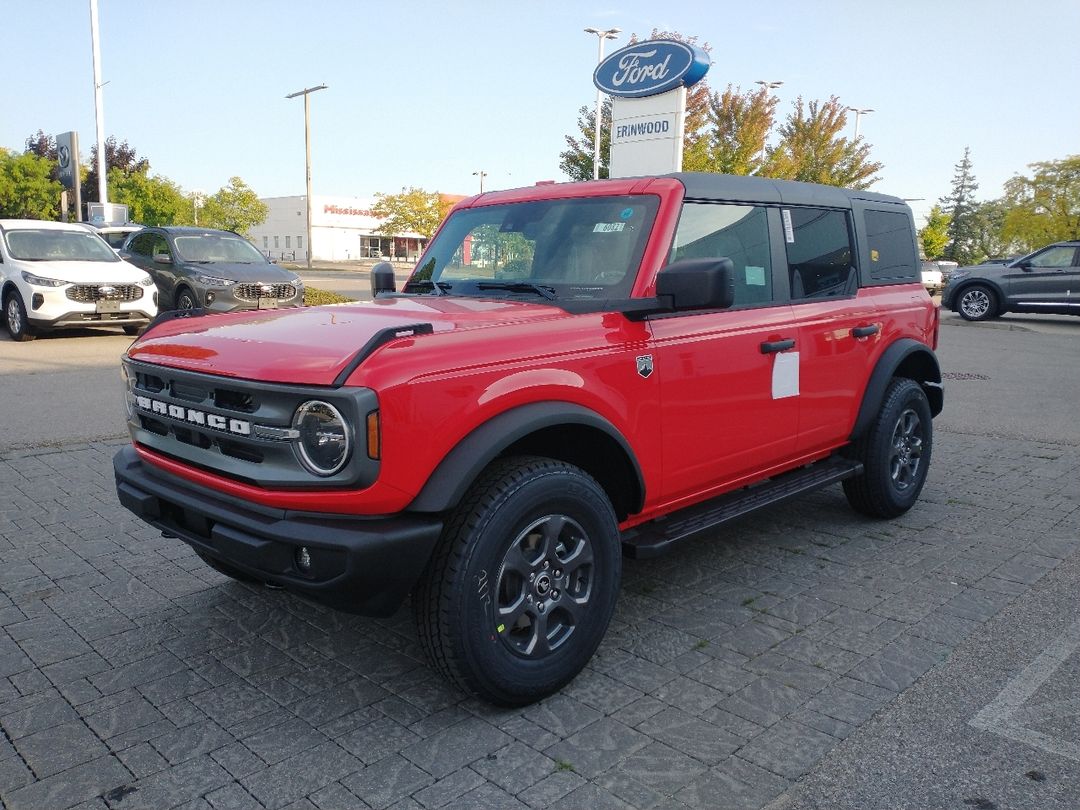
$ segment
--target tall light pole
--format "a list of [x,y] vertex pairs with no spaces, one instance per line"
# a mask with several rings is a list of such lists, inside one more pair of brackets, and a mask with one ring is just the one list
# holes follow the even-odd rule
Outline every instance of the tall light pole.
[[[602,91],[597,87],[595,115],[594,144],[593,171],[593,179],[599,179],[602,100]],[[601,30],[587,27],[584,31],[598,36],[598,64],[603,61],[604,51],[604,43],[606,39],[615,39],[622,29],[616,28]]]
[[855,134],[854,139],[857,141],[859,137],[860,121],[862,115],[874,112],[876,110],[869,108],[857,108],[849,106],[845,109],[855,113]]
[[[99,35],[97,0],[90,0],[91,31],[92,43],[93,75],[95,99],[99,200],[103,205],[107,203],[107,168],[106,164],[102,90],[103,85],[101,81]],[[80,220],[82,215],[78,212]]]
[[286,100],[302,95],[304,99],[305,154],[306,184],[306,268],[311,271],[312,239],[312,208],[310,132],[310,120],[309,95],[317,91],[327,89],[327,85],[321,85],[309,88],[287,95]]
[[472,174],[479,177],[479,193],[483,195],[484,178],[488,173],[482,170],[474,171]]
[[[784,81],[776,81],[756,80],[755,84],[761,85],[765,94],[766,101],[768,101],[770,96],[771,91],[783,85]],[[766,157],[766,134],[763,138],[760,160],[763,167]]]

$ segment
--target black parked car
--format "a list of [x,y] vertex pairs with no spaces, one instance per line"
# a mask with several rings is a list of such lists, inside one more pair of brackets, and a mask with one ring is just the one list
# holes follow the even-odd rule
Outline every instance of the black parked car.
[[150,273],[159,290],[162,310],[202,308],[219,312],[241,309],[269,309],[303,305],[303,283],[297,275],[271,262],[249,242],[237,233],[193,227],[151,227],[143,229],[129,237],[120,253],[123,258]]
[[1080,315],[1080,240],[1052,244],[1026,256],[1004,263],[991,263],[959,268],[951,273],[942,296],[942,307],[956,311],[963,318],[970,321],[981,321],[997,317],[1007,312],[1065,314]]

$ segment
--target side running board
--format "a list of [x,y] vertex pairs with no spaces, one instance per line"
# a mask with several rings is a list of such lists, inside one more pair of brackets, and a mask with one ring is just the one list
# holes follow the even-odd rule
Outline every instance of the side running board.
[[622,534],[623,552],[628,557],[642,559],[658,556],[666,552],[676,543],[766,506],[777,504],[803,494],[838,482],[861,473],[863,469],[862,463],[839,457],[830,458],[777,476],[762,483],[731,492],[631,529]]

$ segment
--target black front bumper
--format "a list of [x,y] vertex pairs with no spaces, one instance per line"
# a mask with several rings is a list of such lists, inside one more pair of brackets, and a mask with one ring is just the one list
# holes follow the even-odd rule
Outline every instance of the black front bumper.
[[[186,542],[197,551],[222,562],[255,579],[273,584],[347,612],[386,617],[394,612],[412,588],[426,564],[444,525],[438,516],[405,515],[369,518],[292,511],[264,507],[182,481],[143,463],[132,446],[118,451],[113,460],[119,502],[151,525]],[[296,562],[299,548],[306,547],[311,562],[309,571],[301,571]]]

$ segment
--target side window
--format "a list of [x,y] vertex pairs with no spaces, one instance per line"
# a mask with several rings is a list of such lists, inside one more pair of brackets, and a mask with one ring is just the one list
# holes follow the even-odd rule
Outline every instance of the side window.
[[1050,268],[1058,268],[1069,267],[1073,265],[1073,257],[1075,252],[1075,248],[1070,246],[1052,246],[1036,254],[1029,259],[1029,263],[1033,267]]
[[151,256],[154,257],[162,255],[168,256],[172,254],[165,238],[158,234],[153,234],[151,237]]
[[870,278],[874,280],[906,280],[915,281],[917,264],[910,219],[905,213],[871,210],[865,210],[865,219],[869,256],[867,265]]
[[751,306],[771,303],[773,299],[772,282],[772,269],[766,208],[758,206],[751,206],[689,202],[684,205],[672,247],[671,261],[689,258],[730,258],[734,265],[734,306]]
[[146,233],[148,234],[141,234],[132,239],[129,249],[130,253],[148,257],[151,255],[151,250],[154,238],[154,234]]
[[810,208],[794,208],[781,210],[784,227],[791,297],[793,301],[855,295],[858,283],[854,263],[854,255],[847,213],[842,211]]

